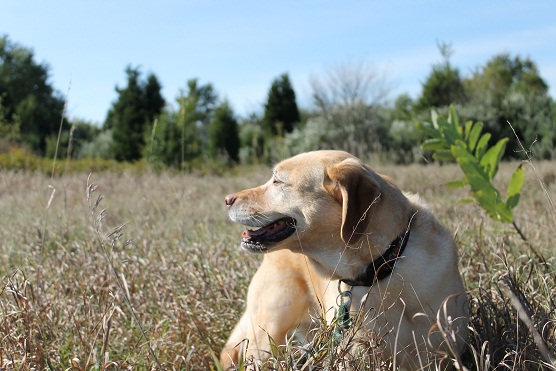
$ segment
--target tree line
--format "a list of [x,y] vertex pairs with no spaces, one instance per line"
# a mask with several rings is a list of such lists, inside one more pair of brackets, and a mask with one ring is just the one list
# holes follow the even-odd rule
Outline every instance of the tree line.
[[[416,128],[415,122],[429,120],[431,108],[443,113],[453,103],[462,120],[482,121],[495,142],[503,137],[513,137],[508,121],[513,125],[519,138],[536,158],[551,159],[555,157],[556,133],[556,105],[535,63],[529,58],[507,54],[498,54],[465,76],[450,61],[452,46],[443,42],[438,45],[442,60],[433,66],[423,82],[420,95],[414,99],[405,93],[392,100],[386,78],[365,62],[341,65],[311,79],[313,107],[305,110],[298,107],[295,92],[287,73],[281,74],[272,81],[261,111],[238,118],[227,99],[221,99],[212,83],[202,83],[196,78],[189,79],[171,103],[162,96],[160,82],[154,73],[143,74],[139,67],[128,66],[125,70],[126,85],[115,89],[117,94],[101,127],[84,120],[69,120],[63,116],[65,98],[50,85],[48,66],[35,61],[33,51],[3,36],[0,40],[0,154],[15,146],[23,147],[40,156],[51,157],[55,154],[76,158],[103,158],[129,162],[143,160],[160,167],[191,168],[207,162],[226,164],[273,162],[280,158],[304,151],[326,148],[347,150],[365,158],[372,154],[400,163],[413,162],[428,155],[418,147],[423,138]],[[519,156],[519,146],[507,145],[506,157]]]

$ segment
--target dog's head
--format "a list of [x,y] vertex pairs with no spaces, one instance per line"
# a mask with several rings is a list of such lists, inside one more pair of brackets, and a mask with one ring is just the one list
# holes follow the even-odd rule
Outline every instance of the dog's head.
[[282,162],[275,166],[272,176],[268,182],[258,187],[231,194],[225,198],[231,220],[249,227],[243,232],[241,246],[251,252],[260,253],[281,248],[307,252],[316,249],[323,251],[358,243],[364,235],[371,245],[388,243],[404,230],[407,220],[406,207],[407,201],[400,191],[387,180],[373,171],[357,158],[345,152],[339,151],[315,151],[298,155]]

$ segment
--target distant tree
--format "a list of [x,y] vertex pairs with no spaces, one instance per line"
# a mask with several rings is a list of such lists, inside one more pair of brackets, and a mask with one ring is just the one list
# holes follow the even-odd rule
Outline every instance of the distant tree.
[[212,120],[209,127],[209,149],[211,157],[214,159],[219,155],[223,154],[232,161],[237,163],[239,160],[240,140],[238,130],[238,124],[231,107],[227,101],[223,101],[216,109]]
[[145,141],[145,130],[154,119],[157,116],[161,113],[164,106],[164,100],[161,95],[160,91],[161,87],[154,75],[150,74],[146,83],[140,80],[140,72],[138,68],[126,67],[127,85],[124,89],[116,87],[118,98],[112,105],[105,122],[105,129],[111,129],[113,137],[113,152],[117,160],[126,161],[132,161],[137,160],[141,157]]
[[444,59],[443,63],[433,65],[431,72],[424,82],[422,92],[414,107],[417,112],[428,111],[432,108],[446,107],[454,103],[462,103],[466,101],[466,97],[463,82],[459,70],[451,65],[450,58],[453,53],[450,44],[440,43],[438,45],[440,52]]
[[180,105],[177,111],[169,107],[165,109],[156,122],[156,127],[151,126],[150,131],[146,132],[148,146],[145,147],[145,152],[144,157],[148,159],[150,163],[159,166],[170,166],[178,169],[201,155],[201,148],[199,131],[195,123],[186,120],[183,107]]
[[383,75],[374,67],[365,61],[359,62],[352,62],[341,64],[328,70],[321,76],[315,76],[311,77],[310,82],[314,104],[320,112],[326,112],[336,107],[340,106],[345,107],[354,106],[362,104],[368,106],[378,106],[383,104],[389,95],[390,89],[387,84]]
[[[58,135],[52,135],[47,138],[45,156],[51,158],[53,158],[56,153],[58,158],[64,158],[68,156],[68,151],[71,158],[80,157],[81,147],[87,143],[93,142],[97,136],[101,133],[101,129],[96,125],[83,119],[76,119],[66,125],[70,128],[62,130],[59,142],[58,139]],[[58,151],[55,150],[58,146]]]
[[[144,157],[152,164],[162,167],[169,166],[179,168],[182,161],[180,145],[180,139],[182,136],[183,125],[179,125],[179,114],[170,107],[167,107],[154,123],[149,128],[145,133],[147,146],[146,144],[144,151]],[[188,148],[195,139],[187,138]],[[184,161],[193,158],[189,153],[185,156]]]
[[81,145],[77,154],[77,158],[93,158],[112,159],[115,157],[112,151],[114,150],[112,131],[110,129],[102,131],[90,141],[86,142]]
[[546,94],[548,90],[548,86],[542,78],[536,65],[531,59],[527,58],[523,59],[519,56],[512,58],[509,54],[505,53],[494,56],[488,61],[485,66],[476,70],[473,74],[471,78],[465,81],[466,88],[470,94],[479,99],[483,99],[486,93],[494,105],[499,106],[507,93],[540,94]]
[[413,99],[406,93],[400,95],[395,99],[393,107],[389,111],[388,119],[389,123],[389,131],[388,135],[390,139],[390,148],[389,159],[398,163],[409,163],[415,161],[417,156],[419,156],[421,151],[419,146],[420,142],[420,137],[415,124],[417,120],[413,107],[415,103]]
[[311,81],[312,93],[316,110],[313,116],[308,119],[304,127],[294,132],[286,138],[288,146],[298,152],[302,150],[317,149],[344,149],[362,157],[367,157],[369,153],[387,149],[389,147],[388,124],[387,115],[382,106],[387,99],[389,92],[384,76],[371,65],[365,62],[341,64],[327,71],[321,77],[313,77]]
[[263,118],[261,113],[253,112],[242,118],[239,126],[240,148],[240,162],[248,164],[259,163],[264,160],[265,150],[268,138],[267,139],[264,130]]
[[200,85],[197,79],[191,79],[187,81],[186,88],[181,90],[176,100],[178,107],[177,111],[169,105],[158,118],[155,128],[152,122],[145,133],[145,147],[143,153],[150,163],[159,166],[170,166],[178,168],[183,167],[200,156],[203,149],[208,147],[208,127],[213,117],[215,108],[218,98],[211,84]]
[[73,157],[78,157],[82,147],[85,144],[91,142],[97,138],[102,131],[100,127],[93,123],[83,119],[76,119],[71,122],[70,131],[72,141],[71,144],[71,151],[70,155]]
[[360,157],[365,157],[372,153],[390,149],[390,139],[388,132],[388,125],[387,114],[381,106],[371,106],[360,103],[349,106],[336,106],[325,113],[318,114],[308,119],[304,126],[296,129],[285,137],[286,147],[291,150],[292,154],[311,150],[326,149],[335,149],[348,151]]
[[[467,94],[470,98],[470,102],[460,111],[463,118],[484,122],[487,131],[491,133],[494,141],[505,137],[514,138],[514,134],[509,126],[508,121],[513,125],[520,139],[528,146],[536,141],[537,154],[544,158],[553,156],[556,139],[553,101],[548,92],[548,85],[541,76],[535,63],[529,58],[524,59],[518,56],[512,58],[509,54],[499,54],[490,59],[484,66],[477,69],[470,78],[464,81]],[[519,149],[515,140],[511,140],[506,148],[506,156],[514,156]]]
[[11,146],[19,142],[21,137],[20,130],[20,126],[19,119],[16,114],[11,116],[6,113],[7,109],[3,106],[2,102],[3,100],[1,95],[0,98],[0,153],[5,152]]
[[46,148],[46,140],[48,136],[57,134],[63,113],[64,101],[61,95],[52,86],[49,81],[49,69],[47,65],[37,63],[34,59],[34,54],[32,50],[10,41],[7,36],[1,36],[0,41],[0,96],[2,100],[2,116],[1,122],[13,124],[19,123],[19,139],[33,150],[43,155]]
[[203,148],[208,148],[208,126],[212,120],[215,108],[218,102],[218,97],[211,83],[200,85],[198,79],[189,79],[185,90],[181,90],[177,100],[180,108],[179,111],[178,123],[182,135],[180,145],[183,161],[187,161],[187,156],[198,156]]
[[288,75],[285,73],[274,80],[268,93],[267,101],[265,105],[264,120],[265,129],[269,134],[276,135],[283,135],[290,132],[294,129],[295,124],[300,122],[300,113],[296,101],[296,97]]
[[188,121],[194,122],[205,128],[207,128],[212,119],[212,115],[215,108],[218,103],[218,97],[211,83],[200,85],[198,79],[191,79],[187,81],[187,88],[180,93],[180,99],[186,105],[183,107]]
[[152,123],[157,116],[161,113],[165,105],[165,101],[161,93],[162,87],[157,78],[154,74],[150,73],[147,77],[146,85],[144,86],[145,116],[148,123]]
[[405,121],[409,121],[414,120],[414,116],[413,109],[414,102],[412,98],[406,93],[405,93],[398,96],[394,102],[394,106],[392,110],[390,120],[392,121],[396,120]]

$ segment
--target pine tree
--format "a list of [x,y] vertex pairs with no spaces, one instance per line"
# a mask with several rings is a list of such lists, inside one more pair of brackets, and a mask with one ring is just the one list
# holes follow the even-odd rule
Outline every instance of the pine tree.
[[150,73],[147,78],[147,81],[144,90],[145,109],[145,113],[146,119],[148,123],[152,123],[157,116],[160,115],[165,105],[165,101],[161,94],[162,87],[157,78],[154,74]]
[[240,142],[238,130],[238,124],[232,109],[227,101],[225,101],[215,109],[214,116],[209,126],[209,149],[211,158],[215,159],[219,155],[224,154],[233,162],[239,162],[239,154]]
[[289,78],[288,74],[285,73],[273,81],[268,94],[267,102],[265,106],[264,123],[266,132],[273,135],[282,135],[293,131],[295,124],[300,121],[300,115],[296,101],[296,97]]
[[145,142],[145,131],[150,125],[156,116],[160,114],[164,105],[164,100],[160,93],[161,86],[155,76],[151,73],[146,84],[140,80],[140,73],[138,68],[126,67],[127,81],[127,85],[124,89],[116,87],[116,90],[119,95],[108,114],[105,124],[105,129],[112,129],[113,143],[113,152],[117,160],[124,161],[131,161],[138,160],[142,155]]
[[464,103],[467,99],[465,93],[463,82],[458,69],[452,66],[449,60],[453,52],[450,44],[442,43],[438,43],[439,50],[444,59],[443,63],[438,64],[433,66],[431,72],[425,81],[421,95],[417,101],[414,109],[418,112],[429,110],[433,108],[447,107],[451,104],[458,103]]

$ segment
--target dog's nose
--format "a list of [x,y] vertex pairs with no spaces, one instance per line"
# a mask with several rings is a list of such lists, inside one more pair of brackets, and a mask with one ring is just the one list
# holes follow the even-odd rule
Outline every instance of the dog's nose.
[[227,207],[231,207],[236,200],[236,196],[232,194],[231,195],[227,195],[225,198],[225,203]]

